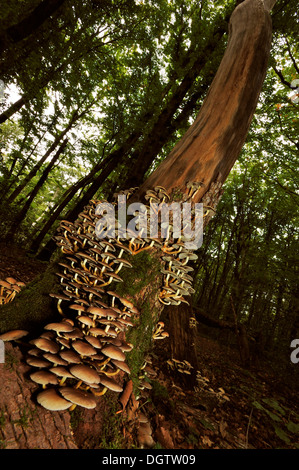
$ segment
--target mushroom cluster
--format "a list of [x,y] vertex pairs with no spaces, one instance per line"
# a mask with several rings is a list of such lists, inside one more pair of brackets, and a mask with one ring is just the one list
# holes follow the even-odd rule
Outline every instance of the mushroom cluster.
[[[159,230],[159,235],[163,234],[163,240],[160,236],[158,240],[151,241],[151,244],[156,243],[162,254],[162,263],[163,285],[162,285],[159,298],[160,302],[166,305],[178,305],[182,302],[189,304],[185,298],[195,292],[192,286],[193,278],[189,273],[194,269],[188,263],[197,259],[197,255],[186,247],[186,238],[182,234],[179,238],[174,236],[174,231],[173,224],[169,223],[165,228],[162,221]],[[146,202],[159,204],[160,209],[165,204],[171,203],[171,197],[164,188],[160,186],[156,186],[153,190],[148,190],[145,196]],[[198,190],[200,186],[199,184],[187,185],[188,193],[185,198],[181,201],[181,205],[185,202],[191,200]],[[191,213],[192,218],[190,228],[194,228],[195,220],[195,214],[193,210]],[[186,221],[181,221],[181,235],[186,229]]]
[[109,289],[112,282],[122,282],[122,278],[118,274],[122,268],[132,266],[123,257],[123,253],[130,250],[120,240],[112,242],[106,239],[97,239],[95,232],[97,218],[95,211],[98,201],[91,201],[74,223],[63,220],[55,239],[65,256],[63,262],[59,262],[60,271],[56,273],[60,280],[61,292],[49,294],[57,303],[57,308],[63,319],[59,322],[46,325],[40,337],[31,341],[33,348],[28,352],[27,363],[37,369],[29,377],[44,388],[37,396],[38,403],[51,410],[68,408],[77,405],[88,408],[96,406],[95,397],[103,395],[108,389],[120,393],[123,389],[115,380],[120,371],[129,374],[130,370],[125,361],[125,353],[132,349],[132,345],[125,341],[125,331],[133,325],[133,318],[139,315],[139,311],[131,302]]
[[191,369],[194,367],[186,360],[181,361],[173,358],[166,361],[168,365],[172,370],[176,370],[180,373],[191,375]]
[[4,280],[0,280],[0,305],[5,304],[6,304],[12,301],[25,285],[25,283],[17,280],[11,277],[8,277]]
[[[130,373],[125,361],[125,353],[133,347],[124,340],[126,330],[133,325],[133,320],[141,314],[132,303],[112,290],[111,285],[122,281],[120,270],[133,267],[127,259],[127,254],[135,255],[146,249],[156,248],[161,254],[163,281],[159,299],[164,304],[177,305],[186,301],[185,297],[193,292],[190,273],[193,269],[187,264],[198,257],[186,248],[183,236],[178,239],[174,237],[173,228],[169,223],[166,237],[160,236],[166,229],[160,221],[158,237],[143,237],[143,224],[138,234],[127,229],[124,236],[123,227],[114,226],[113,238],[99,236],[98,223],[102,219],[97,210],[98,205],[108,201],[91,200],[74,223],[63,219],[54,238],[65,257],[59,264],[60,293],[50,293],[57,303],[57,309],[63,318],[60,322],[47,325],[40,337],[32,341],[34,347],[29,351],[27,363],[37,369],[29,376],[44,388],[37,396],[37,401],[47,409],[57,410],[79,405],[86,407],[95,407],[95,397],[103,394],[108,389],[119,392],[123,389],[117,384],[114,377],[121,370],[125,373]],[[148,216],[152,207],[147,204],[156,203],[160,206],[172,202],[164,187],[158,186],[151,191],[146,191],[145,204]],[[154,339],[163,339],[169,335],[163,331],[164,325],[160,322],[153,334]],[[199,184],[188,187],[187,199],[191,199],[199,188]],[[122,193],[128,198],[137,188]],[[194,213],[191,225],[195,223]],[[148,386],[146,380],[142,386]],[[101,228],[110,229],[106,226]]]
[[51,410],[61,410],[79,405],[85,408],[94,408],[97,402],[96,397],[103,395],[108,389],[118,393],[122,391],[122,386],[117,382],[116,377],[121,371],[129,374],[130,370],[125,361],[125,352],[131,350],[131,345],[117,336],[128,326],[120,322],[124,316],[115,309],[92,306],[88,307],[74,303],[70,307],[75,312],[74,319],[64,318],[61,321],[47,324],[39,337],[30,341],[32,347],[28,352],[26,361],[34,370],[30,375],[31,380],[42,386],[43,390],[38,393],[37,402],[44,407]]

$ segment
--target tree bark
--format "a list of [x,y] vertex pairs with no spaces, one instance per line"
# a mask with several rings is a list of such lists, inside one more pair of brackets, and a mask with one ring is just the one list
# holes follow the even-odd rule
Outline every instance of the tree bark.
[[0,48],[5,45],[5,39],[10,42],[16,43],[26,38],[32,34],[63,4],[65,0],[42,0],[37,6],[28,16],[18,23],[10,27],[6,30],[5,34],[0,37]]
[[229,27],[229,39],[226,51],[198,116],[193,124],[159,167],[145,182],[133,198],[140,200],[147,190],[159,185],[164,186],[168,191],[175,190],[185,193],[187,182],[200,182],[204,185],[195,196],[194,201],[199,203],[210,187],[212,182],[217,182],[221,184],[225,181],[243,146],[254,113],[265,76],[270,52],[272,29],[268,3],[260,0],[245,0],[234,11],[231,17]]

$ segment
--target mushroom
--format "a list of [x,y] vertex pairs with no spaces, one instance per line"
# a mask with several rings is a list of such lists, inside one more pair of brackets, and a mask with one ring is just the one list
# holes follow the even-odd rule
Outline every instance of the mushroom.
[[88,316],[82,315],[77,317],[78,322],[82,323],[84,329],[85,326],[90,327],[95,327],[95,321]]
[[51,364],[50,362],[44,359],[42,359],[38,357],[33,356],[29,356],[26,360],[26,363],[33,367],[36,367],[41,368],[50,366]]
[[61,365],[63,366],[68,364],[67,361],[66,361],[56,354],[53,354],[48,352],[48,353],[43,354],[43,357],[50,362],[51,362],[56,365]]
[[[71,402],[75,405],[78,405],[88,409],[92,409],[95,408],[97,403],[93,395],[89,392],[69,387],[63,387],[59,389],[60,394],[66,399]],[[70,409],[70,411],[75,408],[74,407],[73,405]]]
[[84,341],[80,340],[75,340],[72,345],[73,348],[79,353],[81,357],[87,356],[91,356],[97,353],[96,349],[92,346]]
[[31,343],[41,350],[55,354],[58,353],[59,349],[59,345],[52,341],[45,338],[41,338],[41,337],[31,341]]
[[51,388],[50,388],[40,392],[37,396],[37,401],[40,405],[49,410],[54,411],[58,411],[67,409],[71,407],[72,405],[73,404],[60,396],[58,394],[55,389]]
[[121,350],[121,349],[115,346],[110,344],[102,348],[101,352],[106,356],[112,359],[123,361],[125,360],[125,355]]
[[120,393],[123,389],[117,382],[110,378],[105,376],[101,376],[100,379],[100,383],[106,388],[116,392]]
[[129,367],[124,361],[120,361],[115,359],[112,359],[111,361],[116,367],[129,374],[131,373],[131,371]]
[[74,330],[74,327],[67,322],[62,322],[64,321],[57,323],[52,323],[48,324],[43,328],[46,330],[51,330],[56,332],[59,337],[60,335],[60,333],[70,332]]
[[60,357],[65,361],[68,363],[79,364],[82,362],[79,354],[72,350],[69,350],[65,351],[61,351],[60,353]]
[[29,334],[28,331],[24,330],[20,330],[16,329],[18,330],[12,330],[8,332],[4,333],[0,335],[0,339],[3,341],[14,341],[19,339]]
[[58,300],[57,304],[57,308],[60,314],[63,315],[63,312],[60,305],[63,300],[69,300],[69,298],[65,295],[53,293],[50,293],[49,295],[54,298]]
[[100,378],[98,372],[97,374],[96,370],[84,364],[80,364],[72,366],[71,366],[69,370],[70,370],[71,374],[81,381],[88,384],[97,384],[100,382]]
[[40,384],[45,388],[47,384],[52,384],[56,385],[58,382],[57,376],[47,370],[39,370],[30,374],[30,377],[33,382]]
[[63,366],[56,366],[51,368],[48,370],[57,376],[57,377],[61,377],[60,382],[59,380],[59,385],[62,385],[65,381],[67,378],[74,379],[74,376]]
[[125,259],[121,258],[118,257],[113,260],[113,264],[119,264],[119,265],[115,271],[114,271],[116,275],[119,271],[120,271],[123,266],[131,268],[133,267],[131,263]]

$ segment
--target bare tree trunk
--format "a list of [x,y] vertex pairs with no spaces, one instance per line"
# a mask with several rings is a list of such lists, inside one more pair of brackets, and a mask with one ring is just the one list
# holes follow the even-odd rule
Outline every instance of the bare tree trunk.
[[163,186],[168,190],[185,193],[187,182],[203,182],[203,186],[193,199],[197,202],[201,201],[213,182],[221,184],[225,181],[243,146],[254,113],[265,76],[270,52],[272,29],[268,3],[258,0],[246,0],[234,10],[230,20],[228,45],[221,63],[197,118],[193,124],[159,167],[143,184],[133,199],[140,199],[147,190],[159,185]]

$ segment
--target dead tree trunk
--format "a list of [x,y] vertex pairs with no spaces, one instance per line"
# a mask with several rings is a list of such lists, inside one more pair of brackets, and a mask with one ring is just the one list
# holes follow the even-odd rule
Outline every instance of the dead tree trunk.
[[[194,202],[202,202],[207,205],[216,206],[221,194],[221,188],[239,155],[246,138],[266,74],[271,44],[272,28],[270,12],[276,1],[266,0],[244,0],[234,11],[231,17],[229,27],[229,38],[226,51],[198,116],[193,124],[168,156],[151,176],[147,179],[134,196],[134,200],[140,200],[147,191],[157,186],[163,186],[170,193],[175,194],[179,199],[187,193],[187,183],[202,183],[193,197]],[[177,359],[188,359],[188,343],[181,329],[180,340],[185,356]],[[170,339],[177,344],[179,340],[177,334]],[[179,315],[189,315],[183,308]],[[171,349],[175,349],[175,344],[171,344]]]
[[186,194],[186,183],[191,182],[201,182],[203,185],[194,198],[194,202],[200,202],[211,187],[212,183],[223,184],[227,177],[240,152],[245,141],[265,77],[270,51],[272,31],[270,11],[275,2],[256,0],[246,0],[234,10],[230,20],[228,45],[221,63],[197,118],[169,155],[146,181],[135,195],[135,199],[141,198],[147,190],[159,185],[164,186],[168,192],[174,191]]

